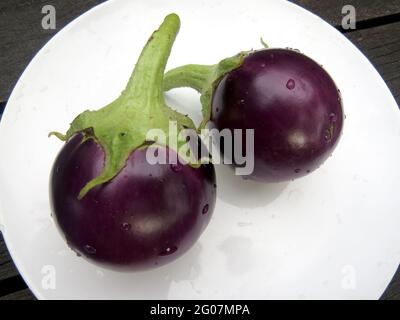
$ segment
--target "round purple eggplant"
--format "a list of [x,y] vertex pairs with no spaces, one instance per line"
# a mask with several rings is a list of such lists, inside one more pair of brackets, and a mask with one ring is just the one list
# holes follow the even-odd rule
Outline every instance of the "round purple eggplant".
[[[330,75],[316,62],[298,51],[287,49],[266,49],[252,52],[245,52],[222,61],[215,66],[192,65],[182,66],[168,72],[164,79],[164,90],[187,86],[200,91],[204,117],[203,126],[209,121],[220,131],[228,130],[233,134],[236,128],[242,130],[240,145],[235,143],[233,148],[239,146],[239,152],[254,162],[254,169],[246,178],[266,182],[275,182],[291,180],[305,175],[315,170],[329,157],[335,148],[341,135],[344,119],[341,95]],[[254,152],[246,155],[246,129],[254,129]],[[233,166],[238,166],[233,154],[226,156],[233,161]],[[226,152],[221,144],[221,153]]]
[[216,193],[214,167],[210,164],[194,168],[179,162],[175,165],[165,164],[150,165],[146,158],[148,148],[165,148],[152,146],[134,151],[129,157],[124,168],[111,181],[93,188],[82,199],[78,199],[78,195],[87,182],[99,175],[104,167],[104,150],[92,138],[85,141],[80,133],[71,138],[61,151],[56,160],[52,171],[51,182],[51,190],[52,210],[56,221],[71,248],[78,253],[98,262],[121,268],[137,270],[160,266],[179,257],[195,243],[208,223],[214,208]]
[[[170,108],[164,101],[162,86],[165,66],[180,25],[179,16],[172,14],[167,16],[158,30],[153,33],[142,52],[126,88],[116,100],[96,111],[85,111],[76,117],[65,135],[55,132],[51,133],[66,142],[55,161],[50,177],[50,199],[54,220],[71,248],[78,254],[103,265],[118,269],[139,270],[160,266],[179,257],[195,243],[208,223],[213,212],[216,198],[215,172],[212,164],[201,164],[197,158],[187,157],[187,144],[191,150],[193,143],[179,137],[182,130],[187,130],[198,139],[193,122],[190,118]],[[164,161],[153,162],[151,155],[165,153]],[[156,140],[153,130],[157,130]]]

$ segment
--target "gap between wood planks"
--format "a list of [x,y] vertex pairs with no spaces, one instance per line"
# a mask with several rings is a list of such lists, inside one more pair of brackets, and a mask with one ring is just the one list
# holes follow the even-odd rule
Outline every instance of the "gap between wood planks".
[[5,108],[6,102],[7,101],[0,101],[0,119],[1,119],[2,114]]
[[365,20],[357,21],[356,24],[356,29],[345,29],[340,25],[333,26],[338,30],[343,33],[349,33],[367,29],[371,28],[378,27],[393,23],[400,22],[400,13],[394,13],[396,14],[386,15],[388,16],[377,17]]
[[6,296],[15,292],[26,289],[28,287],[27,286],[21,276],[17,275],[19,276],[15,276],[0,281],[0,297]]

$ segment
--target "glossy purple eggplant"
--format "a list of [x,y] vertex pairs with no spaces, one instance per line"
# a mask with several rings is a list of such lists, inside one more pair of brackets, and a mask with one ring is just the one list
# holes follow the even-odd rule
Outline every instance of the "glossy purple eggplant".
[[63,148],[55,161],[51,177],[51,199],[53,216],[70,247],[78,253],[98,262],[117,268],[124,268],[130,270],[137,270],[160,266],[179,257],[194,244],[208,223],[214,208],[216,196],[215,175],[213,165],[209,164],[196,168],[179,163],[175,165],[165,164],[150,165],[146,159],[147,148],[138,149],[132,153],[121,172],[109,182],[91,189],[80,201],[77,196],[86,183],[98,175],[104,167],[104,151],[92,138],[82,142],[83,136],[77,133]]
[[[245,52],[231,58],[226,59],[213,66],[192,65],[182,66],[168,72],[164,79],[164,87],[167,91],[172,88],[188,86],[198,90],[202,95],[204,123],[210,120],[219,131],[226,129],[233,133],[235,129],[254,129],[254,153],[246,156],[254,158],[254,170],[247,178],[267,182],[276,182],[290,180],[303,176],[315,170],[329,157],[335,148],[341,135],[344,120],[344,116],[340,92],[331,77],[318,63],[295,50],[283,49],[266,49],[252,52]],[[245,155],[246,151],[245,137],[243,133],[240,152]],[[231,155],[226,156],[232,159],[235,167],[235,158]],[[224,153],[223,144],[220,151]]]
[[[66,142],[55,161],[51,174],[50,199],[54,220],[71,248],[77,253],[103,265],[118,269],[139,270],[160,266],[179,257],[194,244],[209,221],[215,205],[216,189],[214,168],[212,164],[200,164],[197,157],[186,157],[185,146],[193,147],[190,140],[179,139],[179,133],[189,129],[197,139],[196,128],[190,118],[170,108],[165,102],[162,89],[164,70],[174,41],[180,26],[178,15],[172,14],[166,17],[159,29],[154,32],[143,49],[138,61],[125,89],[117,99],[99,110],[83,112],[74,119],[65,135],[57,132],[50,133]],[[159,157],[153,163],[151,155],[165,154],[164,160]]]
[[330,156],[337,144],[341,135],[344,118],[340,94],[334,82],[327,72],[319,65],[308,57],[293,50],[270,49],[256,52],[248,56],[240,67],[225,75],[216,88],[212,102],[212,113],[211,118],[217,129],[254,129],[254,170],[250,177],[256,180],[272,182],[290,180],[307,174],[315,170]]

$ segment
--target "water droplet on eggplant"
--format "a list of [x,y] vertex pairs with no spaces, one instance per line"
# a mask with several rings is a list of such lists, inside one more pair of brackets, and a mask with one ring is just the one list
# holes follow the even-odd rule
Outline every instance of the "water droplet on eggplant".
[[179,164],[171,164],[170,166],[172,171],[178,173],[176,172],[180,172],[182,169],[182,168]]
[[159,255],[162,256],[166,256],[172,254],[177,251],[178,248],[175,246],[170,246],[168,247],[162,251]]
[[293,90],[295,87],[295,81],[293,79],[289,79],[286,84],[286,86],[289,90]]
[[94,255],[95,254],[97,250],[92,246],[88,245],[85,245],[84,248],[85,252],[91,255]]
[[131,225],[132,224],[125,222],[121,225],[122,230],[127,231],[131,230]]
[[326,142],[328,142],[332,139],[333,129],[328,129],[326,130],[325,131],[324,138]]
[[203,207],[202,212],[202,214],[204,214],[208,213],[209,209],[209,205],[207,204]]

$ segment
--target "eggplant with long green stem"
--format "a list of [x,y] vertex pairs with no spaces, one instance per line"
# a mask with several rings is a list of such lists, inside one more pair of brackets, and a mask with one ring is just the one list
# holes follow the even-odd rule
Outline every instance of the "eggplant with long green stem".
[[[330,156],[337,145],[342,131],[344,116],[340,92],[330,75],[315,61],[296,50],[286,49],[266,49],[244,52],[223,60],[215,65],[206,65],[192,64],[179,67],[167,72],[164,78],[164,89],[169,90],[180,87],[189,87],[197,90],[200,94],[204,119],[199,129],[204,128],[209,122],[219,131],[228,130],[233,137],[236,129],[242,129],[241,141],[235,141],[233,148],[238,148],[241,154],[254,162],[254,169],[246,178],[264,182],[277,182],[291,180],[308,174],[316,169]],[[246,154],[246,131],[254,129],[254,154]],[[235,168],[243,164],[235,161],[234,151],[227,155],[223,144],[219,144],[221,153],[231,161]]]
[[[53,217],[69,245],[77,254],[102,264],[121,269],[138,270],[160,266],[179,257],[193,245],[207,225],[213,212],[216,196],[215,174],[213,165],[181,161],[185,157],[181,147],[187,142],[177,138],[179,131],[196,128],[190,118],[173,110],[165,104],[162,86],[165,67],[174,41],[181,25],[178,15],[172,14],[166,17],[159,29],[152,34],[141,54],[126,88],[116,100],[96,111],[85,111],[75,118],[66,134],[51,133],[66,142],[56,159],[51,173],[50,186],[50,195]],[[148,132],[154,128],[166,135],[163,143],[148,140]],[[149,154],[155,155],[165,152],[165,163],[149,163],[148,158]],[[177,130],[170,130],[171,122],[176,124]],[[179,159],[175,163],[171,158]]]

